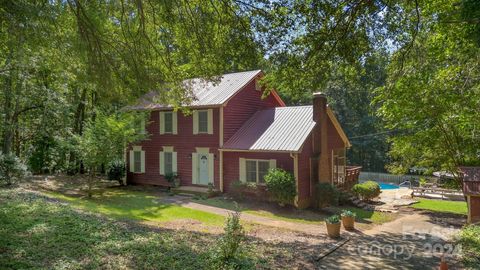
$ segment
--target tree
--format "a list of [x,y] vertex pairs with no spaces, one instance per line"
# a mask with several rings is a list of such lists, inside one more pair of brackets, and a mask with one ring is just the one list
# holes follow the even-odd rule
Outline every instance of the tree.
[[95,118],[87,124],[84,134],[78,137],[78,147],[77,152],[80,157],[87,168],[89,173],[88,188],[88,194],[91,198],[94,179],[97,171],[102,165],[106,165],[113,160],[120,159],[125,156],[124,152],[128,144],[145,138],[145,135],[138,133],[135,127],[134,123],[145,119],[145,114],[128,114],[126,113],[107,115],[103,113],[98,113]]
[[411,166],[419,166],[434,170],[445,170],[455,173],[458,166],[480,164],[478,147],[480,140],[478,129],[480,122],[480,49],[470,37],[469,28],[458,22],[460,17],[459,7],[448,2],[438,1],[422,9],[423,26],[411,48],[411,53],[406,57],[399,52],[395,53],[393,60],[389,67],[387,84],[378,90],[376,101],[381,107],[377,113],[386,120],[387,127],[399,131],[391,138],[392,148],[390,153],[394,161],[389,168],[392,172],[406,172]]

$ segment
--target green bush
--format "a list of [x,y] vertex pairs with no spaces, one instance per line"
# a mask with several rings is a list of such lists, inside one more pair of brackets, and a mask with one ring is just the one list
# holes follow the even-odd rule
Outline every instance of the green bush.
[[243,227],[240,222],[240,212],[236,212],[231,214],[227,217],[224,229],[224,235],[219,239],[211,253],[211,269],[251,269],[253,266],[246,256],[242,245],[246,238],[246,236]]
[[480,225],[468,225],[461,230],[457,244],[461,245],[461,256],[465,266],[468,268],[475,269],[480,265]]
[[354,192],[360,199],[365,200],[370,200],[378,196],[381,192],[380,187],[378,183],[374,181],[365,181],[367,182],[357,184],[352,188],[352,192]]
[[332,205],[333,206],[334,206],[338,205],[340,193],[337,188],[333,185],[329,183],[318,183],[316,186],[316,195],[318,207],[321,208]]
[[119,181],[120,184],[123,184],[122,179],[125,175],[126,169],[125,164],[123,160],[114,160],[108,164],[107,171],[107,175],[109,180],[114,180]]
[[264,179],[266,184],[267,190],[271,195],[274,200],[282,205],[285,204],[292,203],[294,199],[297,194],[296,189],[296,182],[294,177],[292,174],[281,169],[272,169],[265,175]]
[[28,174],[27,166],[22,162],[19,158],[12,154],[6,154],[0,153],[0,182],[10,185],[21,179],[23,177]]
[[251,183],[243,182],[236,180],[238,181],[233,181],[231,184],[228,192],[230,196],[237,200],[243,200],[247,197],[251,198],[252,195],[257,196],[259,191],[258,187],[256,183]]

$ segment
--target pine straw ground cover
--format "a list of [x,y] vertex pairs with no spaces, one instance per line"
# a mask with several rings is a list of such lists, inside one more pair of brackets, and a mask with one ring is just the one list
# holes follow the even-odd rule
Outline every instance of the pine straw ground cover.
[[[210,269],[210,250],[214,247],[219,235],[147,226],[133,220],[120,220],[91,212],[80,211],[68,203],[20,189],[0,189],[0,269]],[[290,247],[264,241],[250,237],[245,244],[245,249],[254,268],[261,269],[301,267],[301,262]]]

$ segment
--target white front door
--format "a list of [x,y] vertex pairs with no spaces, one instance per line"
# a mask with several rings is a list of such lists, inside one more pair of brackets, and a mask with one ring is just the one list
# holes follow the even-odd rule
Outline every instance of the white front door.
[[209,165],[208,154],[198,154],[198,163],[199,173],[198,175],[199,179],[198,183],[201,185],[208,185],[209,181]]

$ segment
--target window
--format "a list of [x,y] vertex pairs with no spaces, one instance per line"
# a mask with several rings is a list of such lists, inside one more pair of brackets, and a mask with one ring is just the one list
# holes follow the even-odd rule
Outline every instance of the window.
[[256,165],[257,167],[257,162],[252,160],[247,160],[246,163],[246,178],[247,182],[257,182],[257,170]]
[[174,152],[174,150],[173,146],[163,146],[163,150],[158,154],[160,154],[159,159],[160,175],[167,175],[171,173],[176,173],[177,171],[177,152]]
[[264,183],[264,176],[267,174],[270,167],[270,162],[268,161],[258,161],[258,182],[263,183]]
[[198,114],[198,132],[201,133],[208,133],[208,111],[199,111]]
[[141,173],[141,151],[134,151],[134,168],[133,172],[139,173],[140,171]]
[[172,112],[165,112],[164,115],[164,129],[165,133],[173,133],[173,116]]
[[[271,168],[275,168],[275,160],[245,160],[244,166],[245,174],[243,178],[246,182],[260,183],[264,183],[264,176],[269,172],[267,171]],[[242,168],[239,170],[243,170]]]
[[164,169],[165,175],[169,174],[173,172],[173,153],[171,152],[164,152]]

